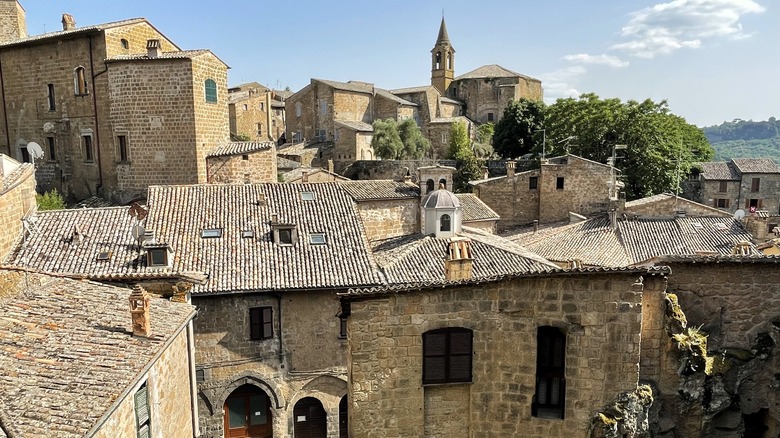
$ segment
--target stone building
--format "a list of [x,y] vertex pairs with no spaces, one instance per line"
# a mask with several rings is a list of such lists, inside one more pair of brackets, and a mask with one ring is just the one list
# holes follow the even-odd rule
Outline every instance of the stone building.
[[32,164],[26,163],[20,163],[4,154],[0,154],[0,180],[2,184],[0,188],[0,231],[0,260],[6,256],[14,246],[23,229],[23,219],[30,217],[35,213],[36,209],[34,168]]
[[0,415],[0,435],[9,437],[38,436],[77,437],[192,437],[197,427],[194,363],[191,354],[193,346],[192,332],[188,328],[196,310],[188,304],[152,298],[139,286],[133,291],[125,288],[7,268],[0,270],[0,283],[3,293],[0,299],[0,377],[4,382],[0,399],[3,409]]
[[242,182],[246,184],[253,184],[267,182],[273,182],[277,180],[277,170],[276,147],[274,142],[267,141],[263,142],[234,142],[223,144],[212,150],[206,156],[207,170],[206,183],[235,183]]
[[780,169],[771,159],[751,158],[735,158],[728,162],[712,162],[698,163],[691,174],[689,180],[684,183],[684,191],[683,196],[698,202],[733,213],[740,209],[746,212],[761,210],[767,211],[771,214],[780,214]]
[[285,110],[284,100],[285,94],[279,93],[256,82],[252,82],[228,88],[228,105],[230,129],[231,136],[247,137],[250,141],[259,142],[264,142],[268,141],[277,142],[285,131]]
[[610,208],[611,200],[617,200],[616,189],[610,189],[610,184],[619,189],[618,170],[611,166],[599,163],[570,154],[565,156],[552,158],[541,164],[540,168],[515,174],[514,161],[507,162],[507,175],[469,182],[475,195],[500,215],[499,229],[504,229],[533,222],[548,223],[567,219],[570,212],[586,216],[607,212]]
[[30,161],[27,143],[34,141],[43,146],[44,158],[36,162],[36,176],[41,190],[56,188],[66,196],[82,199],[97,194],[123,202],[142,196],[149,184],[173,184],[206,182],[206,152],[229,139],[227,100],[227,66],[208,50],[182,50],[146,20],[139,18],[77,28],[72,15],[63,15],[63,30],[34,36],[26,35],[23,10],[17,1],[3,0],[2,27],[7,38],[0,41],[3,105],[0,126],[0,150],[20,161]]

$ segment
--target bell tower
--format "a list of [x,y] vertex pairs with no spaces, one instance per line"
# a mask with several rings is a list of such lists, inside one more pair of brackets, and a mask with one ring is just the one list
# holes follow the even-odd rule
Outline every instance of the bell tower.
[[455,51],[450,42],[444,17],[442,19],[436,43],[434,47],[431,51],[432,57],[432,71],[431,84],[438,89],[440,93],[445,94],[454,77],[454,55]]

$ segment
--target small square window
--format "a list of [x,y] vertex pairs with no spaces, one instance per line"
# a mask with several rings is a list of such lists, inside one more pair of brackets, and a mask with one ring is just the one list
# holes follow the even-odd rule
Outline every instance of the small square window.
[[717,199],[716,207],[719,208],[729,208],[729,199]]
[[304,201],[313,201],[316,197],[314,192],[301,192],[301,199]]
[[241,237],[244,238],[253,238],[255,237],[255,233],[254,230],[246,229],[241,231]]
[[279,229],[278,232],[279,240],[279,244],[286,245],[292,245],[292,229]]
[[247,154],[243,154],[242,156],[242,160],[246,161],[249,160],[249,155]]
[[202,238],[220,238],[222,235],[222,229],[220,228],[212,228],[208,229],[203,229],[202,234]]
[[314,234],[310,234],[310,243],[313,245],[322,245],[326,244],[326,237],[324,233],[312,233]]
[[158,266],[167,266],[167,249],[163,248],[154,248],[148,250],[148,264],[153,267]]
[[203,369],[200,369],[196,370],[196,381],[197,383],[201,383],[205,381],[205,370]]

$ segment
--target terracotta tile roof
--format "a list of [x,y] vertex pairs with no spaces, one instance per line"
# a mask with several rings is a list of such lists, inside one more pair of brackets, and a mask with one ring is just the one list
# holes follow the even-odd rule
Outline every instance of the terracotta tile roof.
[[677,210],[688,210],[688,215],[693,216],[687,207],[692,207],[698,210],[703,210],[707,212],[706,216],[714,216],[731,217],[732,214],[719,209],[702,204],[668,193],[663,193],[631,201],[625,203],[626,212],[629,213],[633,209],[650,205],[657,204],[657,208],[654,212],[654,216],[674,216]]
[[389,180],[362,180],[360,181],[345,181],[340,183],[345,191],[356,201],[366,201],[390,199],[416,198],[420,196],[419,187],[413,183],[400,182]]
[[518,77],[528,79],[537,80],[530,77],[504,68],[496,64],[491,64],[482,66],[476,69],[454,78],[455,81],[466,79],[491,78],[501,78]]
[[150,308],[152,338],[132,337],[129,301],[130,289],[32,273],[21,275],[16,271],[0,270],[4,286],[0,294],[0,387],[0,404],[4,412],[3,426],[15,436],[83,437],[88,435],[98,422],[142,376],[142,372],[169,344],[195,314],[193,306],[152,297]]
[[433,87],[430,85],[426,85],[424,86],[412,87],[389,90],[389,92],[397,95],[400,94],[412,94],[425,92]]
[[214,149],[207,154],[207,157],[214,157],[236,155],[246,154],[252,152],[271,149],[275,147],[274,142],[230,142],[219,146]]
[[376,88],[376,95],[393,101],[402,105],[411,106],[420,106],[413,102],[404,99],[399,97],[384,89]]
[[336,181],[352,181],[348,178],[321,168],[303,167],[299,167],[289,171],[281,174],[282,182],[287,183],[302,180],[304,172],[306,172],[310,176],[314,175],[318,173],[325,173],[329,175],[329,177]]
[[715,180],[735,180],[737,181],[741,179],[738,170],[734,167],[732,163],[722,162],[703,162],[697,164],[701,169],[701,173],[704,179]]
[[[381,284],[382,280],[369,251],[362,223],[351,196],[336,183],[295,184],[156,186],[149,187],[147,230],[155,230],[158,242],[168,243],[174,252],[172,272],[187,271],[205,272],[209,277],[206,284],[193,287],[193,294],[223,294],[250,291],[273,291],[363,286]],[[279,223],[296,225],[298,239],[294,246],[282,246],[272,242],[272,214],[277,214]],[[222,236],[218,238],[201,238],[201,231],[210,228],[222,228]],[[310,233],[325,233],[326,245],[309,244]],[[302,200],[301,192],[312,192],[314,200]],[[242,237],[242,230],[253,230],[254,237]]]
[[462,211],[462,220],[465,222],[469,221],[492,220],[496,220],[501,217],[475,195],[471,193],[464,193],[462,194],[455,194],[461,203]]
[[10,41],[0,44],[0,48],[47,40],[50,39],[56,39],[84,33],[91,33],[111,28],[140,23],[147,22],[146,18],[132,18],[124,20],[96,25],[88,26],[77,28],[71,30],[50,32],[42,34],[30,36],[23,38]]
[[[137,223],[136,219],[128,214],[131,207],[112,207],[108,208],[89,208],[47,211],[37,213],[32,233],[28,234],[6,258],[5,263],[9,265],[24,266],[47,272],[64,272],[78,274],[100,275],[115,274],[129,274],[134,272],[139,258],[139,248],[136,240],[132,235],[132,229]],[[109,253],[108,260],[97,260],[101,252]]]
[[373,132],[373,128],[371,124],[366,123],[359,121],[340,120],[336,120],[333,122],[337,125],[343,126],[356,131],[363,132]]
[[[619,220],[617,230],[613,230],[607,217],[601,217],[549,230],[537,237],[524,233],[508,237],[549,260],[563,262],[577,259],[587,265],[620,267],[632,265],[662,255],[690,255],[699,252],[716,252],[723,255],[730,254],[734,245],[741,241],[750,241],[750,236],[733,218],[715,217],[683,217],[664,219],[655,219]],[[751,246],[751,252],[758,252]]]
[[97,196],[92,196],[90,197],[78,202],[75,206],[75,208],[90,208],[107,207],[118,206],[113,202]]
[[771,158],[735,158],[731,160],[736,168],[741,173],[780,173],[780,169]]
[[208,53],[212,53],[207,49],[200,49],[196,50],[189,50],[166,52],[161,52],[157,57],[149,57],[146,53],[140,54],[135,54],[119,55],[105,60],[106,62],[123,61],[153,61],[158,60],[181,59],[189,59]]
[[33,169],[33,164],[29,163],[20,163],[20,165],[6,175],[3,175],[2,183],[2,187],[0,187],[0,192],[4,192],[14,186],[18,182],[19,182],[26,173],[32,173]]
[[[437,282],[444,282],[444,262],[447,252],[447,239],[438,239],[434,237],[416,234],[372,242],[373,251],[377,262],[385,274],[388,284],[413,284]],[[471,249],[473,256],[473,279],[483,278],[514,273],[546,272],[558,267],[515,244],[499,237],[465,227],[461,235],[471,239]]]

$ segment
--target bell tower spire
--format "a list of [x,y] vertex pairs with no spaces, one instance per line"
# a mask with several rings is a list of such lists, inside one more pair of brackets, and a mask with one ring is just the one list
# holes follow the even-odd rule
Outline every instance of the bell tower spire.
[[442,18],[437,40],[435,46],[431,51],[432,55],[432,71],[431,84],[438,89],[440,93],[445,94],[454,78],[454,55],[455,51],[450,42],[444,17]]

